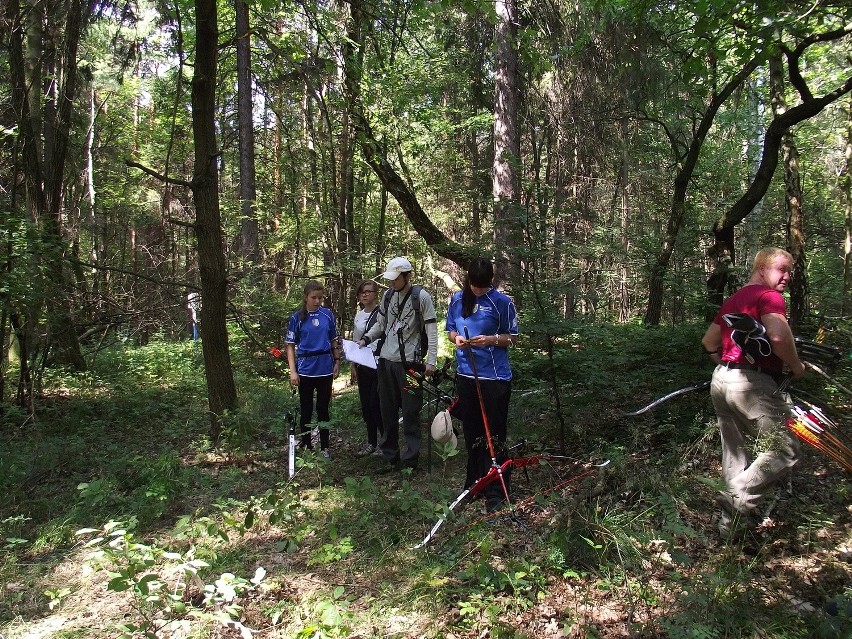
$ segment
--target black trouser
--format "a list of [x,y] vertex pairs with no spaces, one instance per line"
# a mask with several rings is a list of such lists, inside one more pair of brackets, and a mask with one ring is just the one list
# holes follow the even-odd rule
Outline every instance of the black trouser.
[[367,428],[368,443],[375,447],[378,443],[378,438],[383,432],[378,386],[378,373],[376,369],[367,366],[355,364],[357,368],[357,381],[362,414]]
[[[480,478],[487,474],[493,464],[487,441],[475,380],[467,377],[457,376],[457,387],[459,399],[458,414],[462,421],[468,457],[465,484],[465,488],[469,488]],[[483,401],[495,451],[497,464],[501,464],[508,459],[506,447],[509,402],[511,394],[511,381],[495,380],[479,380]],[[489,508],[499,507],[506,499],[499,479],[486,486],[482,493]],[[510,490],[511,469],[507,469],[503,475],[507,490]]]
[[303,447],[312,448],[309,424],[311,423],[314,410],[314,392],[316,392],[316,406],[317,420],[320,426],[320,445],[323,450],[329,448],[330,434],[328,427],[322,425],[330,420],[329,407],[332,394],[333,375],[318,377],[299,376],[300,421],[301,443]]

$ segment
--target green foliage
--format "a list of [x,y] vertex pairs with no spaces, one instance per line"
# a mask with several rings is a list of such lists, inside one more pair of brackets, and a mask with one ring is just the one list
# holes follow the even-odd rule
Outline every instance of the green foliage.
[[349,603],[344,596],[345,590],[342,586],[336,586],[327,598],[320,598],[313,602],[304,606],[298,615],[302,618],[302,626],[294,636],[298,639],[336,639],[348,636],[352,630],[351,624],[352,616],[347,610]]
[[459,573],[458,577],[474,589],[492,593],[505,593],[513,596],[515,600],[515,605],[522,606],[532,605],[536,602],[538,593],[544,590],[547,578],[540,567],[523,559],[510,559],[505,566],[497,568],[493,565],[494,559],[491,554],[492,546],[486,541],[481,541],[479,545],[479,560],[468,568]]
[[[256,588],[265,577],[265,570],[259,567],[250,580],[226,572],[217,577],[212,583],[205,584],[201,579],[202,571],[210,566],[206,562],[193,557],[193,551],[183,554],[138,541],[130,528],[124,528],[120,522],[110,522],[101,529],[81,529],[77,534],[84,537],[93,533],[98,535],[86,542],[86,547],[92,549],[89,561],[95,569],[105,571],[109,579],[107,589],[116,592],[130,592],[134,605],[134,618],[119,625],[120,637],[130,639],[137,636],[156,637],[157,620],[180,618],[189,615],[205,621],[239,629],[245,628],[237,619],[241,610],[238,599]],[[188,602],[191,588],[200,587],[203,595],[200,606]],[[174,582],[163,573],[178,576]]]
[[[494,636],[525,637],[522,627],[569,587],[583,605],[557,610],[549,625],[598,637],[607,634],[581,612],[601,601],[647,609],[647,620],[634,631],[676,637],[747,636],[756,628],[790,627],[776,636],[799,639],[820,625],[830,639],[842,636],[843,616],[803,621],[785,604],[763,605],[755,579],[757,563],[744,564],[734,549],[716,552],[705,527],[714,488],[698,479],[709,474],[692,462],[712,463],[718,451],[698,449],[707,435],[707,397],[683,397],[640,419],[625,419],[610,407],[621,397],[630,408],[703,372],[703,364],[657,360],[667,350],[688,351],[701,329],[689,325],[664,333],[635,326],[601,328],[578,323],[557,342],[558,376],[566,410],[578,418],[596,416],[571,428],[589,435],[576,446],[611,462],[596,481],[570,487],[565,495],[542,495],[518,514],[529,526],[479,525],[481,502],[470,503],[449,520],[426,552],[410,550],[458,492],[463,464],[454,456],[443,461],[444,472],[377,476],[368,460],[349,458],[347,444],[359,438],[346,421],[358,409],[354,392],[344,388],[334,402],[336,459],[330,464],[301,453],[295,480],[286,478],[283,430],[274,426],[280,409],[292,401],[287,388],[249,374],[251,359],[240,361],[242,390],[261,397],[245,410],[264,426],[242,444],[240,452],[211,450],[201,436],[207,425],[193,417],[201,371],[177,354],[158,365],[134,349],[122,355],[104,352],[103,363],[116,362],[86,375],[51,374],[48,379],[66,394],[41,418],[39,439],[4,430],[4,469],[0,535],[8,561],[0,565],[0,583],[23,582],[32,587],[0,593],[2,622],[57,611],[64,613],[84,597],[77,582],[59,583],[48,574],[23,576],[24,565],[48,565],[73,543],[73,530],[89,528],[92,567],[108,576],[108,588],[127,597],[133,608],[119,633],[141,637],[170,622],[190,625],[195,633],[257,626],[258,614],[287,636],[334,637],[388,634],[395,623],[407,628],[424,619],[424,636],[489,632]],[[536,376],[546,369],[540,354],[523,346],[513,353],[524,371],[513,396],[511,438],[530,432],[537,442],[552,442],[557,418],[545,392],[523,393],[543,386]],[[823,536],[842,527],[843,513],[828,505],[786,515],[800,552],[820,552]],[[512,476],[518,495],[541,486],[557,468],[551,464]],[[595,377],[597,389],[579,373],[587,366],[607,367],[611,374]],[[837,499],[848,494],[848,481],[837,482]],[[128,523],[89,524],[116,517]],[[571,404],[575,396],[586,405],[585,413]],[[155,342],[151,357],[167,347]],[[27,483],[31,472],[42,480]],[[269,572],[259,580],[258,566]]]

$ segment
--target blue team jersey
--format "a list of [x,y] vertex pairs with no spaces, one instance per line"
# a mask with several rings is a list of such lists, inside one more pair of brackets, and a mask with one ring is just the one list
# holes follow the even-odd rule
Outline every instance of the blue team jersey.
[[333,374],[334,356],[331,349],[332,341],[338,338],[334,314],[328,308],[320,307],[316,312],[308,312],[306,319],[300,322],[301,311],[295,312],[289,319],[285,342],[296,346],[297,372],[300,376],[313,377],[329,376]]
[[[454,331],[464,336],[466,327],[470,338],[480,335],[510,334],[518,335],[518,327],[515,305],[509,297],[494,289],[492,289],[477,298],[473,313],[466,318],[462,318],[462,293],[458,292],[453,295],[449,306],[446,327],[447,332]],[[470,353],[474,353],[478,378],[486,379],[511,380],[512,376],[507,348],[490,346],[483,348],[456,349],[457,374],[467,377],[474,377],[469,359]]]

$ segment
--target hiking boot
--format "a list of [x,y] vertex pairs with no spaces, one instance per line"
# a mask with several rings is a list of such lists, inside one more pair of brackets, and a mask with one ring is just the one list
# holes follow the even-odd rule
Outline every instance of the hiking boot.
[[750,533],[755,532],[758,522],[756,518],[750,513],[743,513],[729,508],[727,501],[719,498],[718,502],[722,505],[718,517],[717,527],[720,538],[724,541],[732,541],[741,539],[745,537]]

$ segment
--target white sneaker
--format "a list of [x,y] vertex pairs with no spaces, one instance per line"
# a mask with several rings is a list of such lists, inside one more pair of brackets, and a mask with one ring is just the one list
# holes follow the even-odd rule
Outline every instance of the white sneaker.
[[324,448],[321,452],[321,456],[324,461],[329,461],[333,458],[332,457],[329,450]]
[[377,446],[371,454],[376,457],[383,457],[383,452],[381,448]]

